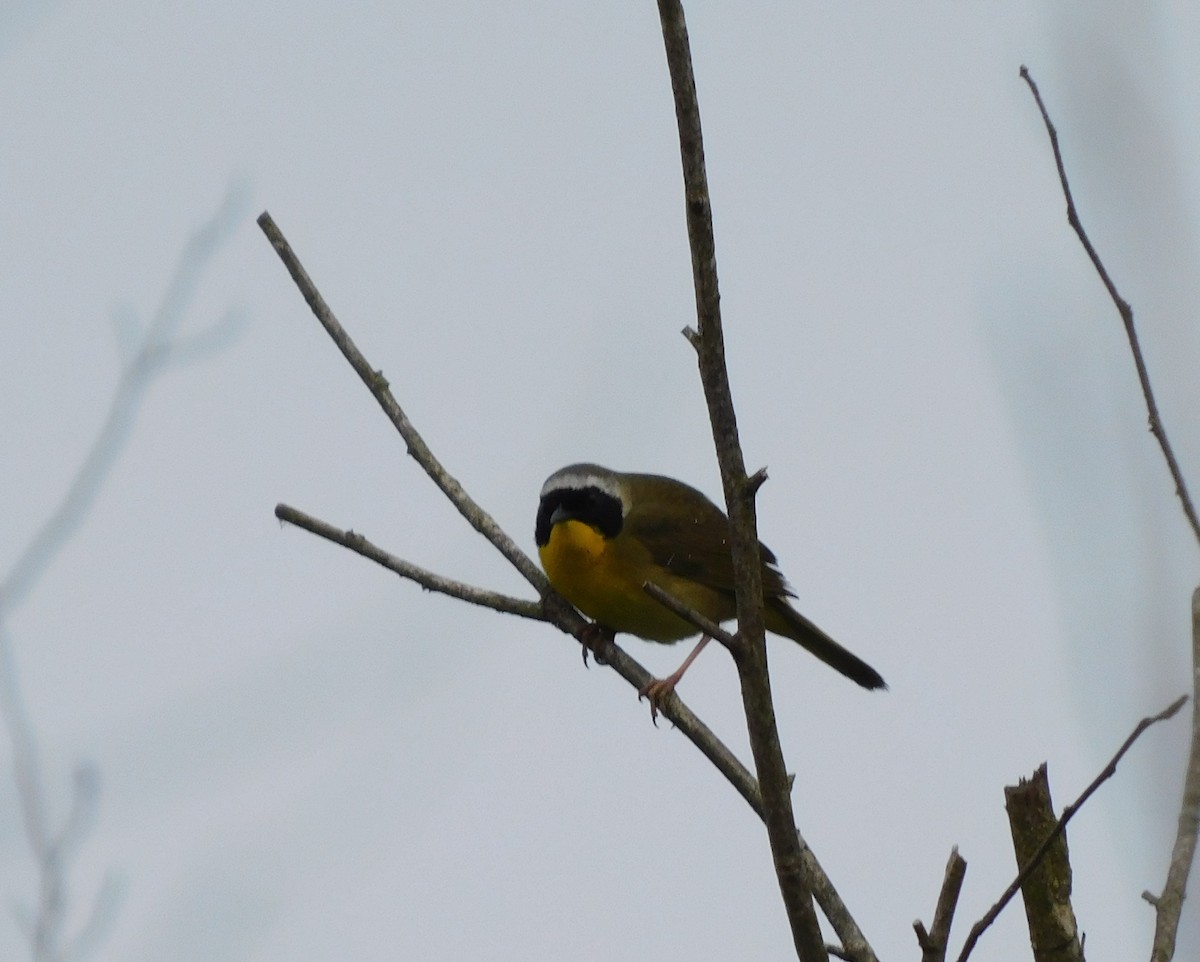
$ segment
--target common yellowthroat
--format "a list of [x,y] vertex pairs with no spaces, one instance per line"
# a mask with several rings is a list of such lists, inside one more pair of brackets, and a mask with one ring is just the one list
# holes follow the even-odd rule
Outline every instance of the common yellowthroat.
[[[699,633],[698,629],[647,594],[642,586],[649,581],[713,622],[724,622],[737,616],[727,515],[700,491],[670,477],[618,472],[591,463],[567,466],[548,477],[541,491],[535,533],[541,563],[552,585],[567,600],[605,629],[632,634],[647,640],[670,643]],[[794,596],[779,570],[773,553],[760,542],[766,629],[797,642],[822,661],[868,690],[887,687],[880,673],[831,638],[791,606],[787,598]],[[653,704],[672,690],[708,640],[706,635],[675,673],[644,688]]]

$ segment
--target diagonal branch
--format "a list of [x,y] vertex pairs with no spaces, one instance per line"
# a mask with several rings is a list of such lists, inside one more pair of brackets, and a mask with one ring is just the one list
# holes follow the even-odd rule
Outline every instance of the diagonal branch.
[[1073,816],[1100,786],[1104,782],[1115,774],[1118,764],[1134,743],[1150,726],[1173,717],[1188,699],[1188,695],[1183,695],[1158,714],[1144,718],[1140,721],[1097,777],[1093,780],[1075,801],[1066,807],[1054,827],[997,901],[971,929],[957,962],[965,962],[981,935],[997,918],[1026,880],[1036,869]]
[[1067,217],[1119,313],[1126,332],[1148,413],[1149,429],[1160,445],[1184,512],[1196,538],[1200,542],[1200,522],[1172,447],[1162,424],[1135,326],[1132,308],[1120,294],[1084,229],[1071,192],[1060,148],[1056,129],[1049,116],[1037,86],[1026,67],[1022,65],[1019,72],[1033,94],[1049,137],[1061,186],[1067,205]]

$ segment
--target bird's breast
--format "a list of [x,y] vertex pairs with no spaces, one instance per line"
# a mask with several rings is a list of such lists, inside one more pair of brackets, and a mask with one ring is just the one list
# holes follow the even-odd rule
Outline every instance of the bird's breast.
[[540,560],[553,587],[578,609],[601,624],[616,631],[631,633],[650,640],[675,641],[696,633],[696,629],[669,611],[644,592],[643,586],[647,580],[662,582],[645,549],[632,539],[619,537],[610,540],[588,524],[573,519],[561,521],[553,526],[546,544],[539,547]]

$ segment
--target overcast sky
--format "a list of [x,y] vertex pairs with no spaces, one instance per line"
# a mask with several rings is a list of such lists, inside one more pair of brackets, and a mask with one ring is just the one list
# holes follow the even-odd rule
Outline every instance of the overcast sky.
[[[188,296],[177,337],[219,333],[148,386],[111,473],[80,527],[6,621],[56,820],[66,813],[73,767],[93,764],[103,784],[92,827],[69,876],[72,929],[108,877],[121,893],[93,958],[184,962],[355,959],[785,959],[792,951],[761,824],[701,757],[609,670],[582,668],[576,643],[550,628],[426,594],[354,555],[273,520],[282,500],[444,574],[529,596],[521,581],[439,496],[315,322],[253,220],[269,209],[341,319],[445,465],[530,552],[538,489],[551,471],[579,459],[676,475],[719,497],[720,486],[692,350],[678,332],[694,318],[673,108],[654,3],[164,3],[86,0],[0,6],[0,280],[6,315],[0,373],[0,581],[56,506],[104,421],[128,351],[160,306],[190,236],[227,203],[223,237]],[[1197,560],[1147,421],[1118,318],[1069,228],[1044,129],[1017,68],[1030,66],[1057,121],[1083,219],[1137,316],[1167,427],[1192,484],[1200,485],[1196,405],[1200,11],[1185,3],[694,3],[687,6],[706,139],[729,362],[748,464],[769,466],[759,523],[808,615],[884,673],[891,691],[867,694],[782,639],[770,643],[773,684],[800,826],[882,958],[916,958],[912,919],[929,919],[952,844],[969,860],[953,946],[1015,874],[1001,790],[1046,760],[1058,806],[1083,790],[1138,720],[1189,689],[1189,604]],[[1078,915],[1091,959],[1145,958],[1154,919],[1140,892],[1161,889],[1174,830],[1187,721],[1152,729],[1070,827]],[[732,663],[716,646],[693,667],[679,693],[743,758],[749,759]],[[10,775],[0,778],[0,902],[28,910],[37,885]],[[1014,904],[974,953],[980,961],[1028,957],[1022,909]],[[626,639],[629,652],[662,675],[686,652]],[[0,918],[0,958],[25,957],[19,921]],[[1200,956],[1200,915],[1191,901],[1177,959]]]

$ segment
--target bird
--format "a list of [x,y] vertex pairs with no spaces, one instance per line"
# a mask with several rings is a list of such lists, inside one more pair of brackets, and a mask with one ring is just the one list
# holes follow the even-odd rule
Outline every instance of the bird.
[[[647,594],[644,584],[654,584],[688,607],[716,624],[736,617],[733,562],[730,545],[730,523],[725,513],[699,490],[672,478],[655,474],[618,472],[595,464],[579,462],[551,473],[541,489],[534,533],[540,560],[552,587],[610,638],[614,633],[627,633],[653,642],[672,643],[700,633],[698,628]],[[788,598],[796,597],[778,568],[774,553],[760,542],[766,630],[797,642],[817,658],[866,689],[887,688],[879,672],[838,643],[793,607]],[[638,694],[650,698],[652,716],[710,639],[704,635],[676,672],[643,687]]]

